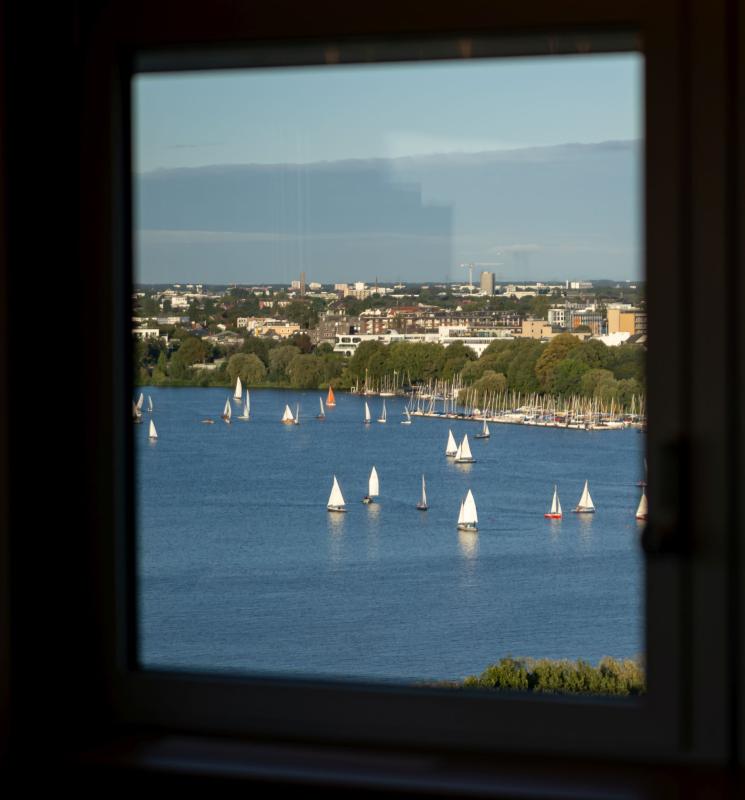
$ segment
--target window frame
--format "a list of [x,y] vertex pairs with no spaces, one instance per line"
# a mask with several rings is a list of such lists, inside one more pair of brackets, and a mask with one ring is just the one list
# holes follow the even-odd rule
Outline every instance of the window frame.
[[[303,680],[191,675],[135,670],[127,655],[133,648],[134,580],[132,427],[113,423],[100,432],[101,445],[88,466],[97,479],[93,555],[99,571],[91,580],[99,606],[97,620],[107,631],[98,654],[104,682],[95,686],[115,725],[145,725],[168,731],[233,734],[314,742],[474,751],[573,754],[621,758],[693,758],[723,761],[731,754],[734,722],[729,715],[733,686],[726,627],[707,624],[710,619],[732,620],[733,578],[726,565],[736,541],[730,523],[732,491],[724,479],[733,456],[724,421],[733,409],[727,365],[701,345],[686,326],[694,302],[713,302],[726,289],[732,267],[725,213],[731,148],[726,138],[728,54],[709,45],[726,40],[727,1],[717,0],[703,8],[675,3],[611,2],[588,12],[581,4],[538,1],[527,10],[514,3],[463,3],[456,9],[402,9],[386,2],[374,17],[349,13],[342,3],[328,2],[312,9],[237,11],[234,3],[216,2],[206,21],[200,3],[184,2],[175,26],[166,2],[133,11],[117,1],[93,21],[84,38],[81,216],[96,233],[80,242],[85,276],[91,278],[88,296],[101,299],[96,324],[101,352],[111,359],[103,380],[87,382],[96,402],[120,421],[127,420],[132,377],[113,365],[132,362],[128,328],[131,264],[128,132],[128,82],[134,53],[156,47],[186,51],[197,43],[228,54],[231,44],[294,44],[360,37],[422,40],[464,31],[465,38],[486,34],[535,35],[538,30],[638,30],[645,59],[645,247],[650,328],[648,448],[651,520],[647,535],[646,617],[649,694],[641,701],[478,694]],[[712,325],[709,346],[726,353],[732,322],[721,318]],[[692,480],[703,462],[705,480]],[[722,154],[711,159],[710,146]]]

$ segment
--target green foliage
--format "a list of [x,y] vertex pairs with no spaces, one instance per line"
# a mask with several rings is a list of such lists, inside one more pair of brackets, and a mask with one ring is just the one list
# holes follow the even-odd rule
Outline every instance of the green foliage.
[[463,688],[491,689],[521,691],[531,691],[537,693],[624,695],[640,695],[646,692],[645,673],[640,663],[630,659],[618,660],[608,657],[601,659],[596,667],[581,659],[576,661],[543,659],[538,660],[507,657],[485,669],[480,675],[467,677],[461,684]]
[[581,345],[578,339],[569,333],[563,333],[552,339],[544,349],[535,365],[535,375],[542,390],[552,392],[557,365],[568,356],[570,352]]
[[270,351],[276,346],[276,342],[271,339],[254,336],[248,336],[241,347],[239,352],[251,354],[252,353],[258,356],[262,361],[265,367],[269,368],[270,365],[269,356]]
[[288,380],[287,369],[294,357],[300,354],[300,350],[296,347],[292,345],[281,345],[272,349],[269,353],[269,370],[271,379],[277,381],[284,381]]
[[238,353],[231,356],[227,365],[227,371],[230,378],[231,384],[235,383],[237,377],[240,377],[243,384],[247,386],[254,386],[259,384],[264,380],[267,371],[265,366],[259,357],[254,354]]
[[323,365],[322,361],[314,355],[310,354],[299,354],[294,357],[288,366],[287,373],[293,388],[304,389],[310,389],[317,388],[324,376]]
[[203,342],[198,337],[188,335],[183,339],[178,349],[172,358],[172,362],[177,359],[185,366],[191,366],[195,363],[204,361],[206,352],[206,348]]
[[465,404],[467,398],[474,405],[478,407],[484,405],[489,397],[506,391],[507,387],[507,380],[503,373],[497,373],[492,370],[488,370],[468,389],[461,390],[458,400],[460,404]]

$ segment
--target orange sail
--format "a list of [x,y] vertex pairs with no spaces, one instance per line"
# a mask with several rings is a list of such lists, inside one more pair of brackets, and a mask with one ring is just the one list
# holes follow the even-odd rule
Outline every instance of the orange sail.
[[329,387],[326,403],[326,407],[333,407],[336,405],[333,391],[332,387]]

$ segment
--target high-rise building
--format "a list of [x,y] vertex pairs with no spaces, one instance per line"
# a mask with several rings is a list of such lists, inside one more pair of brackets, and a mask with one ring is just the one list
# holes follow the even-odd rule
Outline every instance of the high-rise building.
[[303,270],[300,274],[300,283],[299,287],[301,296],[304,296],[306,292],[306,274]]
[[492,295],[494,294],[494,287],[495,277],[493,272],[482,271],[480,274],[480,289],[483,294]]

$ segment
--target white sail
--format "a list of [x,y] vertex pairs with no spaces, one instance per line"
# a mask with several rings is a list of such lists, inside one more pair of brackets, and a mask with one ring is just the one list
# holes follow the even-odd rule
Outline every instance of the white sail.
[[249,413],[248,404],[246,400],[244,400],[243,414],[238,418],[244,420],[249,420]]
[[460,525],[465,523],[464,508],[464,501],[461,501],[459,514],[457,524]]
[[461,455],[461,445],[459,444],[458,443],[456,451],[454,455],[456,461],[460,459]]
[[152,439],[157,439],[158,437],[153,420],[150,420],[149,431],[149,438]]
[[490,432],[487,423],[486,419],[484,419],[483,424],[482,432],[482,436],[490,436]]
[[463,439],[459,447],[459,453],[456,457],[456,460],[472,460],[473,458],[468,440],[467,434],[465,434]]
[[463,505],[463,522],[466,524],[472,524],[474,525],[478,523],[477,509],[473,495],[470,489],[469,489]]
[[138,410],[141,410],[144,400],[144,395],[145,394],[141,393],[137,401],[136,405]]
[[334,474],[333,484],[327,505],[329,507],[340,507],[346,504],[336,477]]
[[150,395],[148,395],[148,410],[151,414],[153,410],[153,404],[152,399]]
[[299,424],[299,403],[297,403],[296,406],[296,412],[294,422],[296,425]]
[[636,513],[636,518],[641,519],[646,519],[648,512],[648,502],[646,494],[643,489],[638,507]]
[[375,466],[373,466],[369,477],[368,486],[368,497],[375,497],[379,495],[379,481],[378,474],[376,470]]
[[365,401],[365,410],[364,421],[366,422],[370,422],[371,420],[371,416],[369,408],[367,401]]
[[319,396],[320,412],[320,416],[325,416],[325,412],[323,403],[323,399]]
[[242,399],[242,386],[240,377],[238,376],[236,380],[236,384],[234,393],[234,397],[237,401]]
[[384,398],[383,402],[383,406],[381,416],[378,420],[378,422],[385,423],[387,420],[387,414],[385,400]]
[[288,404],[287,406],[286,404],[284,414],[282,418],[282,422],[294,422],[294,417],[290,408]]
[[562,511],[558,495],[557,486],[555,485],[550,514],[562,514]]
[[427,506],[427,498],[426,493],[425,478],[423,474],[422,477],[422,484],[421,505],[423,506]]
[[451,430],[449,430],[448,439],[445,452],[447,456],[455,456],[457,452],[458,448],[454,437]]
[[248,389],[246,389],[245,404],[245,408],[246,416],[250,418],[250,394]]
[[139,420],[140,416],[141,418],[141,413],[136,404],[135,401],[132,401],[132,406],[133,418]]
[[578,504],[578,509],[594,509],[595,508],[591,497],[589,491],[588,485],[588,481],[586,479],[583,492]]
[[226,401],[223,413],[223,419],[230,420],[232,413],[230,403],[230,397]]

